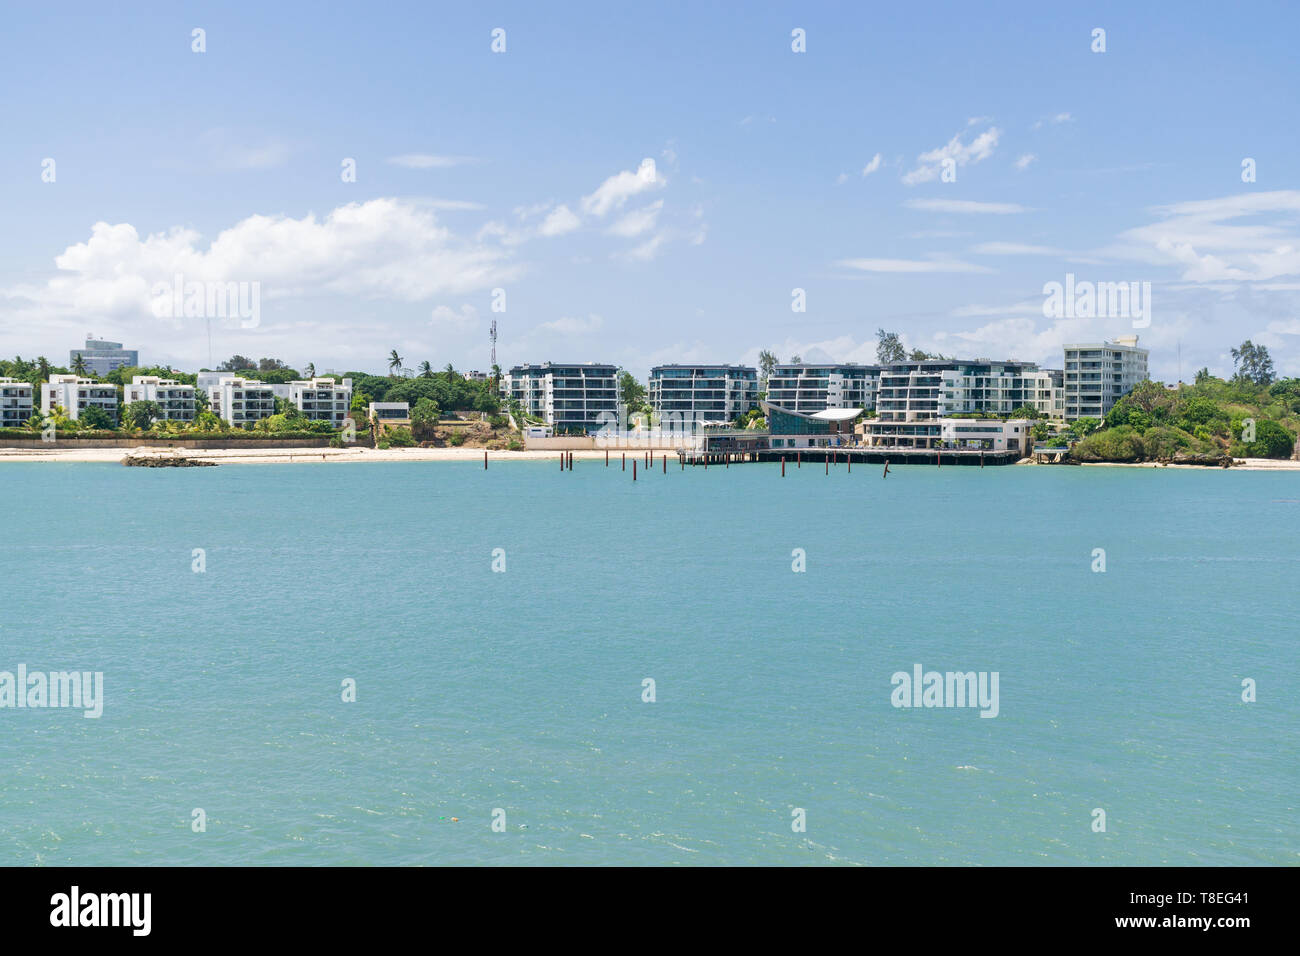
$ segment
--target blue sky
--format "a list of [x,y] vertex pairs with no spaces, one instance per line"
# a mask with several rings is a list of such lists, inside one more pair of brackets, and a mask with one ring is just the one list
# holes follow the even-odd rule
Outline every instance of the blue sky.
[[[657,362],[754,362],[759,349],[869,362],[878,326],[899,331],[909,345],[965,356],[1016,357],[1059,368],[1061,344],[1134,333],[1130,318],[1046,319],[1043,286],[1050,281],[1151,282],[1151,325],[1138,330],[1157,378],[1189,377],[1199,366],[1230,372],[1229,348],[1247,337],[1270,345],[1280,372],[1300,375],[1300,193],[1293,40],[1300,16],[1285,4],[1152,4],[936,4],[879,8],[858,4],[411,4],[228,4],[134,4],[120,13],[89,4],[11,6],[0,42],[5,143],[0,163],[0,354],[47,355],[60,362],[87,331],[126,342],[146,360],[192,369],[208,362],[207,325],[217,361],[234,352],[324,368],[383,370],[391,348],[415,363],[487,369],[489,321],[500,322],[499,362],[612,361],[641,376]],[[180,273],[187,281],[259,283],[258,322],[159,317],[150,305],[156,285]],[[791,51],[792,29],[806,31],[806,53]],[[193,28],[205,30],[206,53],[191,52]],[[492,29],[505,29],[506,52],[492,53]],[[943,157],[955,161],[956,181],[937,176]],[[790,310],[794,288],[806,290],[806,312]],[[1244,158],[1256,161],[1257,181],[1242,182]],[[1106,30],[1106,52],[1091,51],[1096,27]],[[346,158],[356,160],[356,182],[339,176]],[[495,288],[505,289],[505,312],[491,311]],[[54,182],[42,182],[43,160],[54,159]]]

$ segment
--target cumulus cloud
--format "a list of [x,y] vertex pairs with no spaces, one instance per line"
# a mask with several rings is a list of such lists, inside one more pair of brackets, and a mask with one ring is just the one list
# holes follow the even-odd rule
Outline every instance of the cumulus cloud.
[[907,185],[913,185],[938,179],[946,161],[950,160],[958,167],[980,162],[992,155],[998,144],[1001,132],[997,127],[990,127],[967,143],[962,140],[963,133],[959,133],[944,145],[919,155],[917,161],[918,165],[903,176],[902,181]]
[[615,222],[608,230],[611,234],[629,238],[636,237],[653,229],[656,223],[664,204],[663,200],[659,200],[646,206],[628,213]]
[[860,176],[865,177],[873,173],[881,168],[883,162],[881,153],[877,152],[873,157],[863,168]]
[[179,274],[187,282],[261,282],[263,300],[323,292],[414,302],[440,294],[454,294],[487,288],[514,276],[518,271],[501,247],[458,237],[438,222],[434,211],[423,204],[394,199],[376,199],[338,207],[323,218],[253,215],[220,232],[204,249],[200,233],[180,227],[142,237],[131,223],[95,223],[87,240],[68,247],[54,259],[58,273],[43,284],[4,289],[7,298],[27,301],[29,311],[45,317],[84,314],[103,317],[151,317],[151,290],[156,283],[172,283]]
[[478,325],[479,315],[477,308],[470,304],[463,304],[458,311],[444,305],[439,305],[432,310],[430,321],[432,325],[455,331],[465,331]]
[[600,218],[615,210],[621,209],[628,199],[648,190],[663,188],[667,182],[658,172],[654,158],[644,158],[635,172],[624,170],[609,177],[592,193],[580,199],[580,208],[584,214]]
[[539,235],[546,237],[552,237],[566,234],[580,228],[580,218],[570,210],[567,205],[558,205],[545,218],[539,228]]

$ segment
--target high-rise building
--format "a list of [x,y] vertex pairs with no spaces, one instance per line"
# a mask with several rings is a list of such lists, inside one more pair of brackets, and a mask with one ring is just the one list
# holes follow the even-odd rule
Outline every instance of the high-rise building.
[[687,426],[730,422],[758,405],[758,377],[756,368],[736,365],[673,365],[655,366],[650,370],[649,398],[656,421],[675,421]]
[[767,381],[766,402],[797,414],[812,414],[828,408],[858,408],[868,410],[874,408],[882,367],[877,365],[847,364],[788,363],[775,365]]
[[547,362],[539,365],[516,365],[502,378],[501,387],[502,394],[519,402],[528,414],[540,417],[557,432],[592,434],[605,428],[621,427],[623,418],[620,387],[617,366],[597,363],[561,364]]
[[117,386],[93,381],[69,374],[55,374],[41,388],[42,410],[47,416],[57,407],[62,407],[69,419],[78,420],[87,407],[99,407],[117,424],[119,399]]
[[196,414],[195,387],[155,376],[133,376],[131,384],[124,386],[125,404],[142,401],[152,401],[158,405],[164,420],[193,421]]
[[33,392],[33,384],[6,377],[0,377],[0,428],[21,428],[34,414]]
[[344,378],[340,383],[331,378],[314,378],[309,381],[294,380],[289,383],[288,397],[308,419],[328,421],[340,428],[349,416],[353,390],[352,379]]
[[1148,350],[1137,347],[1138,335],[1118,336],[1115,341],[1092,344],[1065,344],[1064,352],[1065,419],[1070,422],[1082,417],[1103,418],[1121,397],[1131,391],[1140,382],[1148,379]]
[[139,365],[138,351],[123,349],[122,343],[97,339],[87,336],[84,348],[71,350],[69,354],[69,367],[73,367],[79,355],[85,364],[86,372],[101,377],[120,367],[135,367]]

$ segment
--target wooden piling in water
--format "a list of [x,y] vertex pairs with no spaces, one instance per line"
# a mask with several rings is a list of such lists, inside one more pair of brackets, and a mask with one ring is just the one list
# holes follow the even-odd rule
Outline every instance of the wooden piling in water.
[[663,457],[663,466],[662,473],[666,475],[667,469],[667,457],[665,452],[662,457]]
[[785,478],[785,466],[786,464],[784,456],[782,456],[781,461],[781,476]]
[[626,452],[622,452],[622,470],[626,472]]
[[797,454],[797,468],[801,468],[801,450]]
[[606,447],[605,454],[605,467],[608,467],[609,463],[609,451]]
[[637,479],[637,465],[638,463],[635,459],[633,463],[633,470],[632,475],[634,483]]
[[484,454],[484,467],[486,471],[488,467],[488,453],[485,449]]

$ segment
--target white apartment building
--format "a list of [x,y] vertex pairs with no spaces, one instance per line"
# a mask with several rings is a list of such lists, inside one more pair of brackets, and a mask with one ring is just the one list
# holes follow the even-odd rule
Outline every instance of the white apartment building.
[[758,405],[758,373],[754,367],[734,365],[671,365],[652,367],[649,380],[649,400],[657,422],[674,421],[687,425],[699,425],[731,422]]
[[876,404],[879,419],[883,422],[925,422],[955,414],[1007,415],[1026,404],[1054,418],[1064,402],[1063,392],[1058,391],[1058,373],[1052,370],[1039,370],[1033,362],[977,360],[929,360],[894,363],[882,369]]
[[504,376],[500,385],[502,394],[519,401],[528,414],[539,417],[554,428],[556,434],[567,433],[591,434],[605,428],[622,427],[624,418],[617,366],[595,363],[573,364],[559,364],[547,362],[539,365],[516,365]]
[[33,384],[6,377],[0,377],[0,428],[18,428],[24,426],[34,413],[33,392]]
[[1064,352],[1065,419],[1070,422],[1082,417],[1103,418],[1121,397],[1131,391],[1140,382],[1148,379],[1148,350],[1137,347],[1138,335],[1118,336],[1115,341],[1090,344],[1065,344]]
[[232,426],[246,427],[275,414],[275,393],[272,385],[252,380],[248,380],[225,373],[208,394],[212,411]]
[[351,379],[345,378],[341,383],[332,378],[314,378],[308,381],[295,380],[288,383],[288,398],[309,419],[327,421],[341,428],[350,413],[353,388]]
[[115,385],[80,378],[71,374],[55,374],[41,388],[41,400],[42,410],[47,416],[57,407],[62,407],[69,419],[78,420],[82,411],[89,407],[100,407],[116,424],[118,411],[118,391]]
[[877,365],[788,363],[775,365],[767,381],[766,400],[772,404],[799,414],[812,414],[828,408],[856,408],[868,410],[875,408],[882,367]]
[[125,404],[143,401],[154,401],[160,408],[163,420],[193,421],[196,415],[195,386],[188,385],[154,376],[133,376],[131,384],[124,386]]

